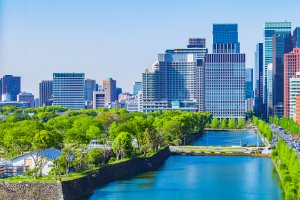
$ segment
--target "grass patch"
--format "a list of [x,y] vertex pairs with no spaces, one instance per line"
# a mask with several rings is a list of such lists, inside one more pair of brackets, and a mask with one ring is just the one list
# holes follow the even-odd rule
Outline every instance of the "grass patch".
[[[3,181],[8,182],[60,182],[72,180],[80,178],[86,176],[92,170],[85,170],[87,171],[79,172],[75,172],[70,174],[69,176],[63,175],[60,176],[61,181],[57,180],[54,180],[54,175],[48,175],[40,177],[35,178],[26,176],[18,176],[2,179]],[[59,176],[57,176],[57,179],[59,179]],[[99,168],[101,167],[96,167]]]

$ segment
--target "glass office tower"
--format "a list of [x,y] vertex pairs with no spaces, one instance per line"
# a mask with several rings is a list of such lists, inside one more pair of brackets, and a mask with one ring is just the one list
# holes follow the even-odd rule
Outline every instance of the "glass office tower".
[[253,70],[252,68],[248,68],[247,70],[246,68],[245,84],[245,95],[246,99],[254,98],[253,97]]
[[236,24],[213,24],[213,53],[240,53],[240,44],[238,41],[238,25]]
[[39,92],[40,106],[50,106],[52,105],[53,97],[53,81],[51,80],[44,80],[39,83]]
[[[272,99],[272,97],[268,98],[268,94],[271,91],[267,91],[267,85],[268,65],[273,62],[273,36],[276,34],[280,34],[284,35],[287,34],[291,34],[291,22],[265,22],[264,33],[264,69],[263,73],[264,81],[264,105],[265,109],[263,110],[267,111],[270,106],[268,106],[268,100]],[[268,117],[265,112],[266,117]]]
[[213,31],[214,37],[213,46],[213,54],[209,54],[205,55],[205,95],[204,110],[211,113],[214,117],[227,119],[232,118],[245,118],[245,54],[240,54],[240,46],[238,40],[237,24],[213,24]]
[[7,95],[9,96],[11,101],[17,101],[17,96],[21,91],[21,77],[17,76],[9,75],[4,75],[2,79],[2,93],[3,95]]
[[142,86],[142,82],[135,82],[133,86],[133,95],[137,95],[140,90],[141,92]]
[[69,109],[74,110],[84,109],[85,105],[85,74],[83,73],[54,73],[53,76],[53,106],[58,105],[69,108]]
[[300,48],[300,27],[296,27],[294,31],[293,30],[293,35],[292,39],[293,43],[293,48]]
[[274,96],[270,98],[274,99],[273,100],[272,106],[273,107],[269,106],[271,110],[270,114],[275,116],[276,114],[280,119],[283,115],[284,85],[284,54],[292,51],[292,45],[291,34],[279,34],[277,33],[273,35],[273,45],[272,72],[273,76],[272,81],[273,81],[272,88],[273,92],[269,94]]
[[209,51],[205,47],[205,39],[199,38],[189,38],[188,48],[166,50],[165,53],[158,55],[158,61],[154,63],[151,70],[146,70],[142,77],[142,95],[143,99],[142,108],[144,112],[150,112],[156,110],[175,109],[173,108],[179,109],[182,107],[189,107],[188,111],[204,111],[204,74],[203,63],[204,55]]
[[263,112],[263,43],[259,43],[256,45],[255,58],[255,101],[254,112],[255,112],[257,116],[262,116]]

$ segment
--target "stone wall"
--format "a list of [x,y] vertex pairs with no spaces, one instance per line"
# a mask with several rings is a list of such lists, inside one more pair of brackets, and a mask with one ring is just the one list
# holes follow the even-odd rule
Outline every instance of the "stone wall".
[[132,176],[138,174],[156,169],[162,165],[166,159],[171,155],[170,151],[168,146],[151,157],[147,158],[135,158],[130,160],[115,164],[106,166],[101,168],[94,173],[90,173],[86,176],[81,178],[69,181],[64,181],[60,183],[37,183],[39,182],[31,183],[24,182],[18,183],[1,183],[0,192],[0,199],[15,200],[69,200],[78,199],[92,194],[97,186],[101,186],[111,181]]
[[137,158],[133,159],[123,162],[111,165],[106,166],[101,168],[93,174],[91,173],[81,179],[77,179],[72,181],[62,182],[62,188],[64,199],[71,200],[90,195],[94,192],[94,187],[101,186],[112,181],[123,178],[132,176],[149,171],[154,170],[163,164],[166,159],[170,156],[170,151],[168,146],[151,157],[147,158]]
[[9,183],[1,182],[0,185],[0,199],[11,200],[41,200],[39,199],[48,200],[59,200],[63,199],[63,196],[60,183],[45,183],[31,182]]

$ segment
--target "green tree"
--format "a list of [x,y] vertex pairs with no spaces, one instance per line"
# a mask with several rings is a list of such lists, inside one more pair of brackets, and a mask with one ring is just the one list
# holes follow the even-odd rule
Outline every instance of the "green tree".
[[99,128],[95,125],[91,125],[88,129],[86,133],[87,138],[89,138],[89,140],[99,138],[100,136],[100,132],[101,134],[100,128]]
[[222,119],[221,124],[221,129],[223,129],[223,130],[227,128],[227,120],[226,119]]
[[253,116],[252,121],[254,125],[258,125],[258,118],[255,116]]
[[235,129],[236,128],[236,124],[235,119],[231,118],[230,119],[228,123],[228,128],[231,129]]
[[33,141],[32,139],[33,146],[31,154],[33,159],[34,159],[35,165],[38,171],[39,171],[39,175],[42,176],[42,171],[44,167],[47,163],[47,161],[44,156],[44,151],[49,148],[56,147],[61,143],[62,139],[61,135],[55,131],[47,130],[43,130],[41,131],[36,133],[34,136]]
[[243,129],[245,126],[245,120],[242,118],[238,118],[238,127],[239,129]]
[[219,122],[218,118],[214,117],[211,124],[211,128],[218,128],[219,126]]
[[112,147],[113,151],[116,155],[117,159],[122,159],[126,157],[131,157],[131,156],[133,153],[132,136],[127,132],[120,132],[117,137],[114,139]]
[[103,163],[104,158],[103,155],[103,149],[96,148],[91,150],[90,150],[85,157],[85,161],[88,165],[90,169],[93,165],[98,165],[102,163]]

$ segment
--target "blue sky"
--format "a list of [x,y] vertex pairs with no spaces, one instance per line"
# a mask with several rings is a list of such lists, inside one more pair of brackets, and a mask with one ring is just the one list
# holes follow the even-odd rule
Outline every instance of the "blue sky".
[[156,61],[158,53],[163,53],[165,49],[185,47],[188,37],[205,37],[210,52],[212,43],[212,23],[239,23],[239,37],[242,52],[246,53],[247,59],[247,67],[252,67],[254,63],[255,44],[263,41],[263,27],[265,21],[291,21],[294,28],[300,25],[300,0],[294,0],[253,0],[249,1],[233,0],[147,0],[105,0],[0,0],[0,75],[11,74],[22,76],[22,91],[32,92],[38,96],[38,82],[43,79],[52,79],[52,72],[85,72],[87,78],[95,79],[100,83],[107,77],[117,78],[117,85],[121,87],[126,91],[131,91],[133,82],[141,80],[141,74],[146,68],[150,68],[152,63]]

